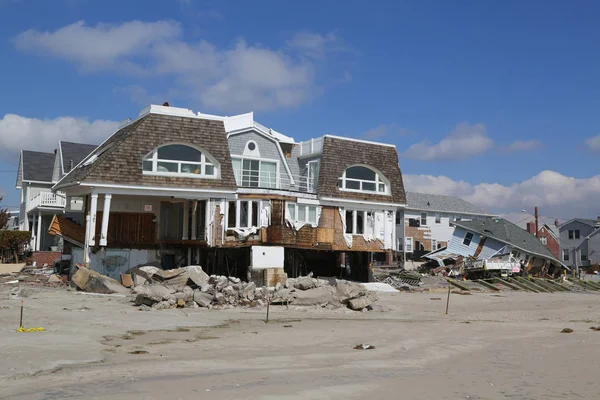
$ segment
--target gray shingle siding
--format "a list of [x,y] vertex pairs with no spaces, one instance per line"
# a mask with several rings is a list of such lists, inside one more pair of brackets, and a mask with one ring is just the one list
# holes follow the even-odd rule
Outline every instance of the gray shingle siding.
[[[590,265],[590,261],[580,262],[580,254],[586,254],[590,258],[590,251],[588,243],[585,238],[589,235],[596,229],[595,220],[575,219],[560,226],[560,253],[561,261],[563,258],[563,251],[568,251],[569,255],[569,261],[562,261],[568,266],[585,266]],[[569,230],[574,231],[579,230],[580,234],[578,240],[574,237],[570,240],[569,235]],[[574,263],[577,258],[577,264]],[[598,236],[597,234],[592,237]],[[596,245],[594,241],[594,246]]]
[[279,161],[279,172],[282,182],[287,182],[289,176],[285,168],[286,159],[282,158],[278,148],[278,143],[276,143],[255,132],[247,132],[231,135],[228,139],[230,152],[232,156],[243,156],[248,141],[252,140],[256,142],[261,159],[266,159]]

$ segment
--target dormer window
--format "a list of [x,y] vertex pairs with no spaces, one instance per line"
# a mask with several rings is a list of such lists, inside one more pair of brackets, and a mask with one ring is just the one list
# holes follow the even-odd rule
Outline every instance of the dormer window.
[[365,166],[353,166],[346,169],[338,181],[339,188],[342,190],[360,192],[368,192],[378,194],[389,194],[389,183],[381,174],[370,168]]
[[145,157],[142,162],[142,169],[144,174],[155,175],[176,176],[206,178],[216,178],[218,170],[216,163],[212,158],[196,148],[187,145],[179,144],[172,144],[159,147]]

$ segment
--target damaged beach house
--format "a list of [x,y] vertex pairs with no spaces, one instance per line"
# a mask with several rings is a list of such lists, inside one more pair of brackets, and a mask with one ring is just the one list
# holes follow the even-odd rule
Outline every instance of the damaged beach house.
[[450,222],[454,229],[452,236],[447,246],[425,254],[423,258],[430,260],[439,271],[449,271],[452,276],[464,276],[470,278],[484,278],[509,274],[528,274],[544,276],[557,276],[569,268],[562,262],[534,235],[514,224],[502,218],[497,217],[467,221],[463,220]]
[[[196,113],[188,109],[169,107],[166,103],[162,106],[152,105],[143,110],[135,120],[126,122],[99,146],[84,146],[74,155],[68,155],[67,147],[76,145],[62,142],[55,154],[49,153],[37,158],[32,152],[22,151],[17,186],[22,189],[23,229],[34,232],[32,248],[39,251],[56,245],[51,236],[62,238],[62,258],[72,265],[80,263],[114,278],[138,265],[158,265],[165,269],[198,264],[208,273],[234,276],[270,286],[286,279],[312,273],[318,276],[331,276],[360,281],[369,281],[369,266],[374,262],[391,264],[398,250],[396,215],[403,212],[406,200],[396,147],[391,145],[328,135],[301,142],[257,123],[251,113],[227,117]],[[56,174],[47,173],[51,162]]]

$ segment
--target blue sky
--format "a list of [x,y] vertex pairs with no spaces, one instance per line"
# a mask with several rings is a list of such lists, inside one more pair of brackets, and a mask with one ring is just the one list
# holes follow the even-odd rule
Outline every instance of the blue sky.
[[[0,171],[16,171],[19,148],[52,151],[59,139],[99,143],[120,120],[135,116],[146,104],[164,102],[208,113],[227,114],[254,111],[259,122],[300,140],[328,133],[396,143],[407,190],[457,195],[496,212],[528,210],[538,205],[544,215],[566,218],[573,215],[592,216],[600,213],[600,179],[594,162],[600,153],[600,53],[598,44],[600,3],[592,1],[555,2],[541,1],[317,1],[126,1],[58,0],[54,1],[0,0]],[[5,193],[4,205],[19,205],[14,172],[0,172],[0,193]]]

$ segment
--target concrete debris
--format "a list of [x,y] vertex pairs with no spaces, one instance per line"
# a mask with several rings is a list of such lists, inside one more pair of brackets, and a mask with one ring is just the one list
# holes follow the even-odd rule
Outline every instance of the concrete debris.
[[62,280],[58,275],[54,274],[49,277],[47,282],[50,283],[62,283]]
[[[361,284],[340,280],[318,280],[311,277],[301,277],[286,285],[278,285],[273,289],[266,287],[259,287],[253,282],[245,283],[238,278],[205,274],[199,266],[182,268],[178,271],[166,273],[156,269],[150,270],[146,267],[139,268],[139,276],[144,275],[144,280],[132,289],[132,300],[136,306],[157,309],[181,307],[223,308],[240,307],[264,307],[269,301],[273,304],[280,304],[300,306],[316,306],[334,308],[345,306],[354,310],[364,310],[377,300],[377,296]],[[191,276],[184,287],[171,284],[171,279],[179,279],[187,274]],[[132,271],[137,277],[138,272]]]
[[77,271],[72,278],[72,282],[81,290],[92,293],[101,293],[105,294],[118,293],[129,293],[129,290],[123,286],[116,280],[104,275],[98,274],[98,272],[82,267],[77,269]]
[[354,349],[359,350],[366,350],[375,349],[375,346],[367,344],[359,344],[354,347]]

